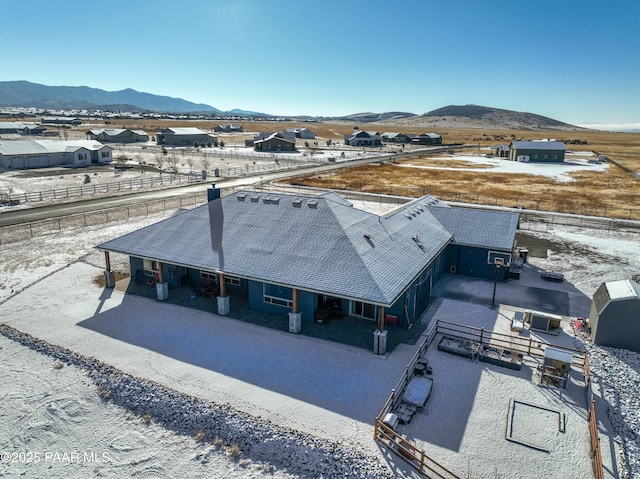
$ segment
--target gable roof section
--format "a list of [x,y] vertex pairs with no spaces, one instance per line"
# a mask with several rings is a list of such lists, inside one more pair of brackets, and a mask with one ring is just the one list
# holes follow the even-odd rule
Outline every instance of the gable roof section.
[[640,299],[640,285],[634,281],[627,279],[623,280],[613,281],[602,283],[595,292],[593,296],[593,302],[596,308],[597,314],[601,314],[601,313],[611,301],[619,301],[633,299]]
[[551,150],[564,151],[566,150],[566,146],[563,142],[557,141],[513,141],[511,144],[512,147],[516,149],[535,150]]
[[209,223],[209,207],[204,205],[98,246],[102,249],[212,271],[222,271],[228,274],[390,306],[414,279],[448,243],[452,237],[424,207],[420,215],[406,217],[401,210],[387,218],[356,209],[340,197],[336,198],[331,194],[320,197],[262,194],[254,192],[239,192],[221,199],[222,226],[220,251],[213,251]]
[[160,133],[167,135],[196,135],[207,134],[207,133],[198,128],[194,127],[175,127],[171,128],[167,128]]
[[0,154],[7,156],[32,155],[40,155],[56,153],[74,152],[82,148],[92,151],[98,151],[103,148],[109,148],[101,143],[93,140],[26,140],[22,141],[13,141],[0,143]]
[[454,244],[486,248],[511,252],[513,248],[519,217],[519,213],[512,213],[452,207],[439,205],[437,206],[429,206],[428,209],[446,230],[452,233]]

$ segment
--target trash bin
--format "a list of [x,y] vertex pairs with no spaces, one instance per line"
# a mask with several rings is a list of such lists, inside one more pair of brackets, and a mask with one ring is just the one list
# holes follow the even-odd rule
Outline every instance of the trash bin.
[[528,256],[528,249],[521,249],[519,252],[519,256],[521,260],[525,263],[527,262]]

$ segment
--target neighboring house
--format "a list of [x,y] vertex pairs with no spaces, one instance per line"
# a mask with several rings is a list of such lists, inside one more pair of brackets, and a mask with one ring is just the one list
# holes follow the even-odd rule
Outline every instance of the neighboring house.
[[[449,272],[448,264],[457,264],[458,270],[477,277],[492,277],[496,268],[488,260],[496,249],[508,257],[506,245],[514,243],[519,213],[498,213],[480,210],[466,210],[445,206],[431,196],[420,198],[382,216],[360,210],[334,192],[316,196],[294,195],[241,191],[222,198],[215,186],[209,190],[209,203],[97,246],[100,251],[111,252],[129,255],[131,271],[157,278],[157,299],[168,299],[167,278],[181,278],[174,286],[208,283],[218,285],[218,314],[227,315],[233,307],[233,296],[248,303],[250,308],[289,317],[290,332],[299,332],[302,323],[314,321],[316,310],[329,300],[341,313],[377,322],[379,331],[383,331],[386,315],[392,315],[399,325],[406,327],[417,320],[429,304],[433,286],[442,275]],[[459,230],[452,233],[432,214],[440,209],[449,210],[441,215]],[[466,250],[467,242],[473,250],[470,255]],[[466,229],[462,222],[472,223]]]
[[42,117],[41,122],[43,124],[48,124],[69,125],[82,125],[82,120],[78,118],[72,117],[59,117],[45,116],[47,117]]
[[26,125],[20,122],[0,122],[0,134],[16,134],[23,130]]
[[500,144],[502,145],[497,145],[495,149],[496,153],[496,157],[497,156],[501,158],[509,158],[509,153],[510,149],[509,145],[508,145]]
[[88,166],[94,164],[104,164],[112,161],[112,149],[96,141],[86,140],[63,141],[59,140],[27,140],[25,141],[18,141],[0,142],[0,166],[4,169],[16,169],[39,168],[53,166]]
[[442,136],[435,133],[424,133],[414,137],[412,140],[412,144],[425,145],[442,145]]
[[410,134],[406,134],[394,132],[386,132],[381,135],[382,142],[397,143],[411,143],[413,139],[417,135]]
[[29,124],[24,126],[24,127],[19,133],[23,135],[33,135],[37,136],[41,135],[45,135],[46,131],[46,128],[41,125],[40,125]]
[[513,141],[509,146],[509,159],[513,161],[532,162],[563,162],[565,158],[566,148],[565,143],[558,141]]
[[282,152],[289,152],[296,151],[296,146],[295,137],[292,139],[291,137],[287,138],[282,134],[278,133],[274,133],[263,139],[254,140],[253,144],[255,151]]
[[146,132],[142,130],[118,129],[92,129],[86,132],[89,139],[102,142],[119,143],[126,143],[147,142],[149,138]]
[[156,134],[157,145],[174,146],[183,146],[206,145],[213,144],[217,141],[216,137],[195,127],[177,127],[173,128],[168,128]]
[[314,131],[310,130],[306,128],[298,127],[299,128],[285,129],[282,133],[289,134],[293,134],[295,138],[306,139],[315,139],[316,136]]
[[242,125],[222,124],[215,127],[214,130],[216,132],[232,133],[233,132],[244,132],[243,127]]
[[360,147],[372,147],[381,146],[382,144],[381,138],[379,132],[369,132],[362,130],[357,130],[350,134],[344,135],[344,141],[345,145]]
[[592,341],[599,345],[640,352],[640,285],[632,279],[604,282],[594,293],[589,319]]

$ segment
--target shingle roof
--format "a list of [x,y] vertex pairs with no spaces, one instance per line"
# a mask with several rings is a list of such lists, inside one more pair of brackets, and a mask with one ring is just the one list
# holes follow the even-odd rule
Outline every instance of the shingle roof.
[[174,127],[172,128],[168,128],[162,131],[162,134],[187,135],[206,134],[207,133],[198,128],[194,127]]
[[517,149],[550,150],[566,150],[566,146],[563,142],[557,141],[513,141],[511,144],[513,148]]
[[27,140],[23,141],[12,141],[0,143],[0,154],[7,156],[60,153],[76,151],[81,148],[85,148],[89,150],[99,150],[106,147],[103,144],[92,140]]
[[453,236],[453,243],[461,245],[474,246],[499,250],[512,251],[519,218],[519,213],[513,213],[451,207],[439,205],[437,206],[429,206],[428,209],[434,216]]
[[607,305],[612,301],[616,301],[634,299],[640,298],[640,285],[634,281],[626,279],[627,280],[621,280],[602,283],[594,293],[593,296],[593,302],[597,312],[600,315]]
[[[338,195],[330,194],[318,197],[267,194],[252,192],[238,192],[219,201],[215,201],[100,245],[97,248],[207,270],[225,272],[232,275],[386,305],[392,304],[411,282],[448,243],[451,237],[428,210],[425,203],[415,202],[385,218],[357,209]],[[209,208],[217,212],[223,226],[210,228]],[[218,245],[215,251],[212,247],[212,242]]]

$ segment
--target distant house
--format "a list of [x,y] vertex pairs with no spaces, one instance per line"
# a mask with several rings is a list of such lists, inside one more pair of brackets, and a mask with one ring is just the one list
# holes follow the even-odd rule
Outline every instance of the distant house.
[[217,141],[216,137],[195,127],[176,127],[172,128],[168,128],[156,134],[157,145],[174,146],[182,146],[207,145],[215,143]]
[[23,129],[19,131],[20,134],[25,135],[44,135],[46,131],[45,127],[41,125],[29,124],[25,124]]
[[495,147],[496,155],[497,156],[501,158],[508,158],[509,156],[509,152],[510,150],[509,145],[501,144],[502,145],[498,145]]
[[397,143],[401,143],[403,144],[407,143],[411,143],[413,139],[417,135],[410,134],[406,134],[394,132],[386,132],[381,135],[382,142]]
[[214,131],[217,132],[229,133],[236,132],[243,132],[244,130],[242,125],[223,124],[217,125],[219,126],[214,127]]
[[285,129],[282,133],[289,134],[293,133],[295,138],[306,139],[315,139],[316,136],[314,131],[304,128],[299,127],[297,128],[289,129]]
[[41,120],[41,124],[46,124],[69,125],[82,125],[82,120],[78,118],[74,117],[58,116],[60,117],[48,116],[44,116]]
[[509,146],[509,159],[513,161],[534,162],[563,162],[565,158],[566,148],[565,144],[560,141],[544,141],[513,141]]
[[640,352],[640,285],[634,281],[628,279],[602,283],[594,294],[589,319],[589,324],[591,328],[591,337],[594,343],[605,346]]
[[147,142],[149,138],[146,132],[142,130],[118,129],[92,129],[86,132],[88,139],[95,140],[105,143],[105,142],[114,143],[126,143]]
[[282,152],[287,152],[296,151],[296,145],[295,138],[287,138],[283,135],[278,133],[274,133],[263,139],[255,140],[253,144],[255,151]]
[[374,147],[381,146],[382,142],[380,134],[377,132],[369,132],[362,130],[357,130],[350,134],[344,135],[344,142],[346,145],[358,147]]
[[414,137],[412,140],[412,144],[423,145],[442,145],[442,136],[435,133],[424,133]]
[[0,142],[0,166],[4,169],[16,169],[39,168],[53,166],[89,166],[93,164],[104,164],[112,161],[112,149],[96,141],[86,140],[65,141],[59,140],[28,140],[24,141]]
[[16,134],[25,128],[25,124],[18,122],[0,122],[0,134]]

